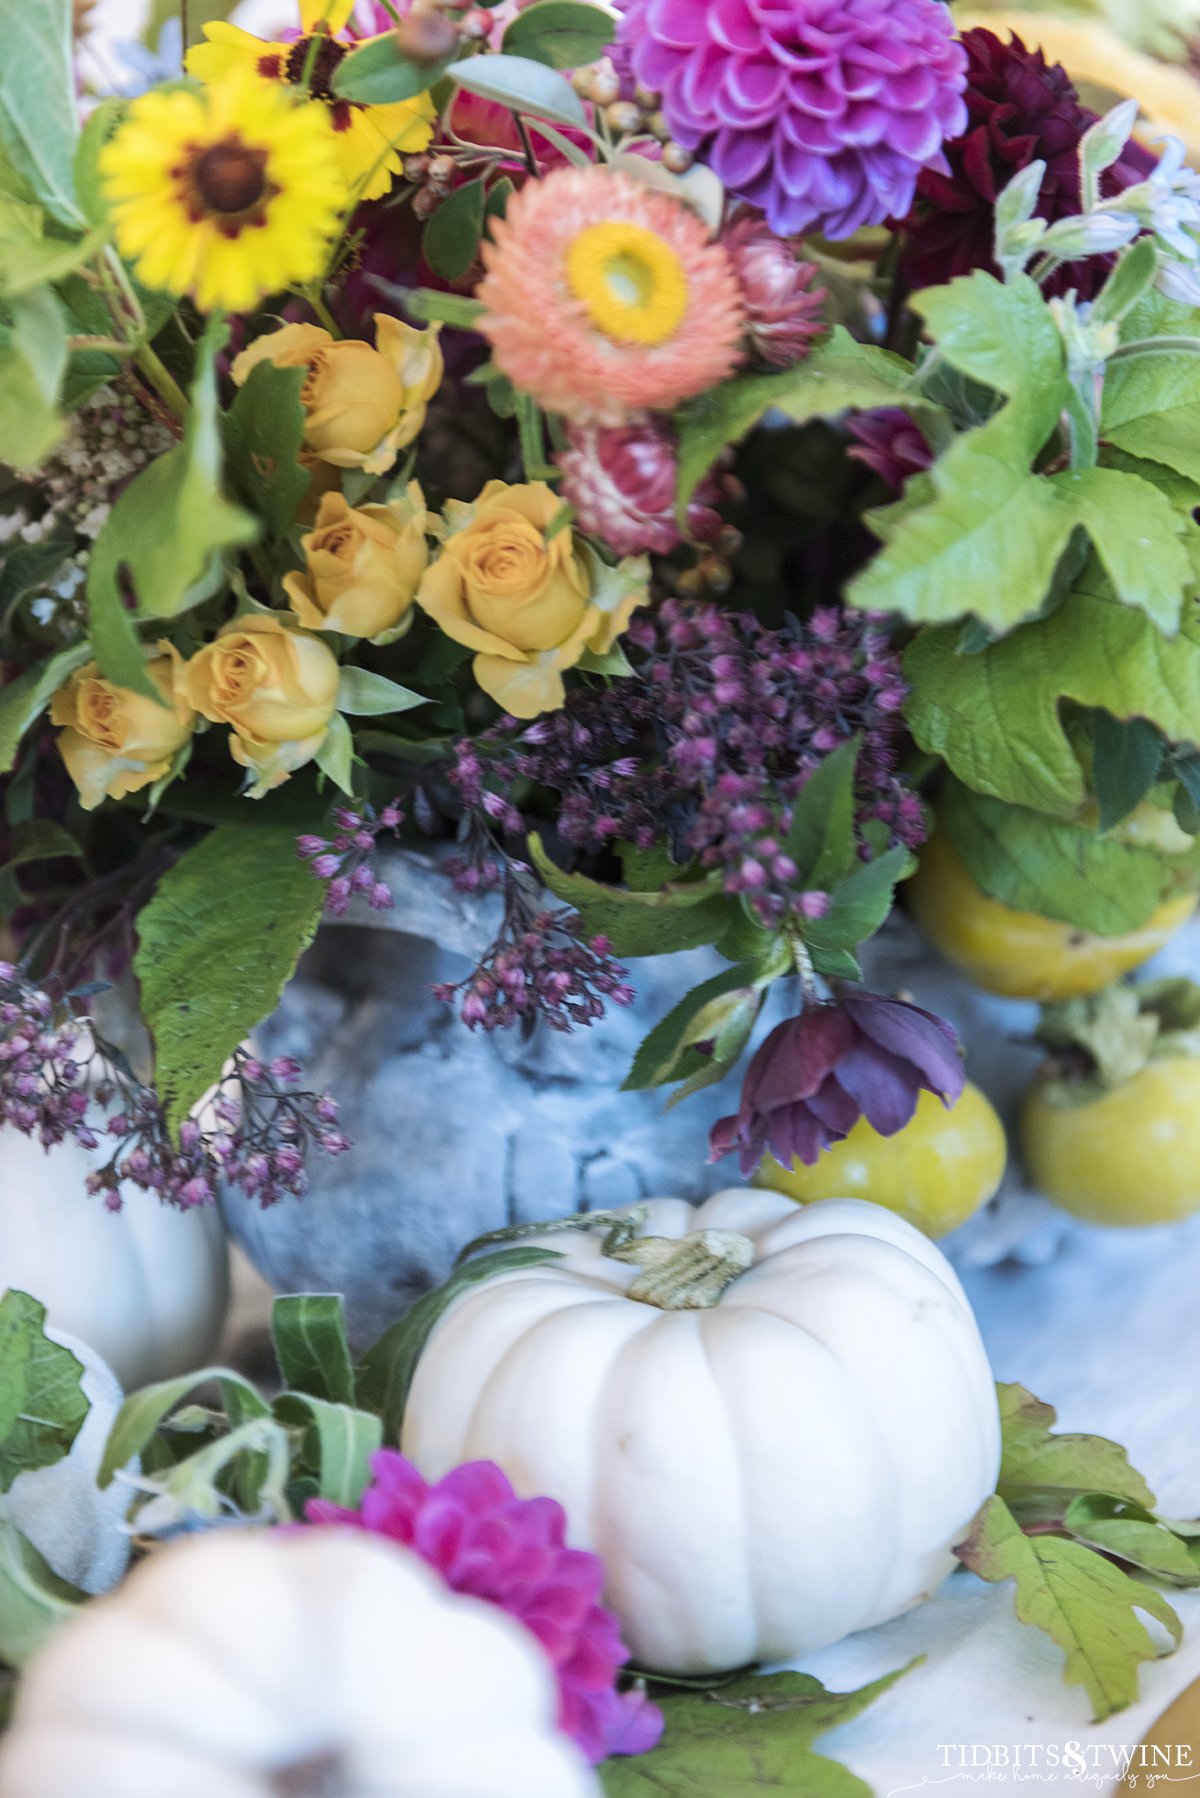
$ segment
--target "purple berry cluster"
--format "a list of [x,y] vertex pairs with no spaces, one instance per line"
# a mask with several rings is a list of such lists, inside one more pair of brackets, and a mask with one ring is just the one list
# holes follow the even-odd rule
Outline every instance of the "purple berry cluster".
[[778,630],[710,603],[672,599],[650,616],[634,618],[624,639],[636,663],[634,676],[613,681],[606,689],[573,689],[561,710],[524,728],[509,718],[479,739],[458,744],[454,779],[466,808],[514,833],[522,825],[515,796],[519,785],[536,784],[557,794],[557,831],[566,842],[593,852],[623,841],[646,850],[665,840],[676,863],[722,870],[726,892],[745,896],[763,925],[776,928],[788,918],[822,916],[828,895],[804,890],[784,846],[793,802],[825,757],[855,736],[858,740],[856,828],[882,823],[891,842],[915,848],[925,831],[921,803],[896,772],[906,691],[898,658],[879,622],[864,614],[823,607],[806,622],[789,619]]
[[297,854],[308,862],[315,877],[328,883],[326,910],[332,917],[344,916],[355,894],[365,897],[370,908],[381,911],[393,908],[392,894],[378,867],[378,838],[387,833],[397,837],[405,815],[397,799],[376,812],[370,804],[337,806],[332,817],[336,833],[329,839],[311,833],[297,837]]
[[70,1139],[90,1153],[111,1142],[111,1159],[88,1176],[87,1187],[113,1211],[121,1207],[120,1185],[126,1181],[181,1209],[213,1202],[219,1182],[237,1186],[265,1207],[306,1190],[305,1158],[312,1147],[337,1155],[351,1146],[337,1128],[337,1107],[330,1097],[293,1090],[302,1070],[288,1057],[265,1064],[243,1049],[236,1050],[212,1101],[207,1123],[187,1120],[174,1142],[157,1092],[136,1079],[123,1056],[98,1036],[86,1016],[57,1016],[51,993],[26,978],[11,962],[0,962],[0,1123],[13,1126],[50,1149]]

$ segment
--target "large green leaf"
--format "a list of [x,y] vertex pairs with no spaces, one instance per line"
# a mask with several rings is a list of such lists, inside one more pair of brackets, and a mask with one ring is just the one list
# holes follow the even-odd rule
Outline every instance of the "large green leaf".
[[264,519],[272,539],[279,542],[291,528],[310,484],[310,472],[299,463],[303,444],[305,416],[299,395],[307,372],[302,368],[279,368],[265,360],[254,367],[238,393],[224,423],[230,479],[244,501]]
[[37,199],[62,223],[76,227],[83,222],[75,200],[72,177],[73,147],[79,126],[72,57],[72,0],[20,0],[3,11],[3,47],[0,53],[0,142],[7,159]]
[[1117,935],[1140,927],[1168,894],[1193,883],[1194,857],[1169,857],[1082,826],[984,795],[952,781],[942,799],[942,823],[977,884],[990,897],[1011,908],[1056,919],[1099,935]]
[[67,332],[62,310],[50,290],[36,290],[10,302],[11,328],[0,327],[0,462],[22,469],[33,469],[41,463],[57,443],[64,426],[57,407],[67,362]]
[[1061,1510],[1076,1494],[1099,1493],[1147,1507],[1154,1507],[1154,1497],[1141,1475],[1130,1465],[1126,1450],[1111,1440],[1088,1434],[1055,1432],[1056,1411],[1019,1384],[1001,1384],[997,1387],[1002,1429],[1002,1460],[997,1490],[1022,1521],[1033,1515],[1029,1509],[1049,1501]]
[[1200,481],[1200,354],[1153,353],[1119,359],[1108,366],[1103,394],[1100,429],[1104,439],[1130,454],[1163,463],[1194,481]]
[[88,586],[91,637],[99,663],[111,680],[162,701],[147,673],[133,615],[125,607],[120,576],[126,569],[136,595],[139,619],[168,619],[216,590],[220,574],[219,555],[224,551],[252,541],[259,531],[255,518],[226,499],[222,491],[222,447],[214,359],[228,332],[218,320],[210,324],[200,345],[183,441],[150,463],[120,495],[97,540],[90,559]]
[[815,1739],[857,1717],[920,1661],[915,1661],[851,1692],[830,1692],[812,1675],[792,1672],[770,1675],[752,1673],[715,1686],[669,1694],[661,1701],[666,1725],[661,1744],[647,1755],[609,1758],[598,1771],[607,1798],[738,1798],[762,1791],[791,1794],[791,1798],[871,1798],[871,1787],[846,1767],[814,1751]]
[[46,1307],[26,1293],[9,1288],[0,1299],[0,1492],[5,1492],[20,1473],[56,1463],[67,1455],[90,1408],[82,1389],[82,1365],[68,1349],[50,1340],[45,1333]]
[[1161,1651],[1137,1613],[1156,1620],[1178,1645],[1183,1629],[1173,1609],[1154,1588],[1135,1580],[1100,1554],[1076,1542],[1051,1534],[1026,1536],[1001,1497],[995,1496],[985,1504],[956,1553],[973,1572],[992,1583],[1015,1579],[1017,1618],[1043,1630],[1065,1652],[1064,1681],[1085,1688],[1097,1722],[1137,1700],[1139,1664],[1159,1657]]
[[1055,424],[1066,398],[1067,380],[1062,343],[1039,287],[1026,275],[1004,284],[983,271],[975,271],[942,287],[923,290],[911,302],[937,340],[939,355],[972,379],[1017,402],[1029,436],[1037,442],[1043,441]]
[[18,677],[0,690],[0,773],[8,773],[13,767],[23,735],[42,713],[55,693],[73,673],[90,659],[91,647],[84,643],[72,646],[23,671]]
[[221,826],[188,851],[161,881],[156,893],[139,915],[135,969],[140,983],[143,1014],[154,1037],[156,1080],[171,1125],[176,1129],[217,1078],[234,1047],[271,1011],[318,925],[325,891],[295,854],[295,833],[289,826]]
[[899,406],[928,421],[940,418],[942,412],[915,388],[911,366],[902,358],[877,347],[859,344],[840,326],[801,363],[784,373],[739,376],[715,388],[678,413],[679,455],[678,506],[684,512],[697,484],[726,446],[741,440],[768,412],[776,410],[798,425],[819,418],[834,418],[849,410]]
[[1099,1493],[1085,1493],[1071,1499],[1064,1513],[1063,1526],[1076,1540],[1137,1568],[1156,1579],[1168,1580],[1179,1587],[1200,1584],[1200,1542],[1184,1539],[1146,1508]]
[[957,628],[923,631],[906,652],[905,667],[911,690],[906,715],[919,746],[942,756],[961,780],[979,791],[1065,817],[1077,814],[1086,797],[1086,779],[1064,731],[1060,708],[1063,699],[1106,710],[1118,719],[1147,718],[1171,741],[1200,745],[1200,623],[1187,615],[1177,636],[1167,638],[1141,613],[1098,595],[1075,592],[1051,617],[1026,626],[977,654],[957,654]]
[[536,832],[529,839],[531,860],[548,890],[580,911],[588,934],[607,937],[617,957],[649,956],[712,943],[725,931],[735,913],[735,906],[714,880],[670,883],[656,892],[631,891],[606,885],[582,874],[561,870],[547,855]]

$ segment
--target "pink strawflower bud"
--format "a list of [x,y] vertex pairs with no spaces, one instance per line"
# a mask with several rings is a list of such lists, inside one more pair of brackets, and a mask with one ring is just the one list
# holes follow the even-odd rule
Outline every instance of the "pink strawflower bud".
[[[619,557],[649,551],[666,555],[683,541],[676,518],[677,456],[673,433],[661,418],[642,418],[615,428],[573,427],[569,432],[569,447],[555,458],[563,471],[563,493],[575,509],[579,529],[602,538]],[[714,506],[720,496],[714,479],[708,477],[699,484],[688,511],[688,533],[699,542],[712,541],[724,526]]]
[[827,291],[815,285],[817,266],[798,257],[798,242],[776,236],[759,214],[742,210],[720,239],[732,262],[741,288],[747,317],[747,338],[761,360],[774,367],[790,366],[803,359],[826,328],[821,315]]

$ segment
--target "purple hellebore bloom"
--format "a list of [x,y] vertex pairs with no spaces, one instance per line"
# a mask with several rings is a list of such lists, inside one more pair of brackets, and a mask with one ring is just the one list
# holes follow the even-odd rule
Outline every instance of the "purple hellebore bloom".
[[960,1096],[965,1080],[957,1035],[946,1021],[910,1003],[844,987],[832,1001],[818,1004],[776,1026],[754,1055],[744,1080],[739,1111],[714,1125],[710,1138],[710,1160],[738,1151],[742,1176],[749,1176],[768,1150],[786,1170],[798,1161],[810,1166],[834,1143],[844,1139],[862,1116],[881,1136],[893,1135],[911,1121],[921,1089],[934,1093],[949,1107]]
[[638,81],[661,94],[662,109],[674,140],[702,156],[732,193],[759,207],[779,237],[813,229],[835,239],[907,212],[922,168],[942,165],[942,143],[965,129],[966,58],[947,7],[932,0],[693,0],[626,0],[622,33]]

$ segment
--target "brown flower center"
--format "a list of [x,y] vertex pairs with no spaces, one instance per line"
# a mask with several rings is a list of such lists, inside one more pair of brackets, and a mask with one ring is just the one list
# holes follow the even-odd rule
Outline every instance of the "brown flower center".
[[347,46],[339,43],[325,32],[319,32],[314,36],[301,37],[292,45],[285,67],[285,79],[289,84],[298,85],[304,83],[306,69],[308,91],[314,99],[331,102],[335,100],[332,84],[334,74],[347,52]]
[[248,145],[234,134],[224,140],[208,147],[196,159],[191,169],[192,185],[205,213],[229,220],[240,219],[256,210],[267,196],[269,185],[266,174],[266,152]]

